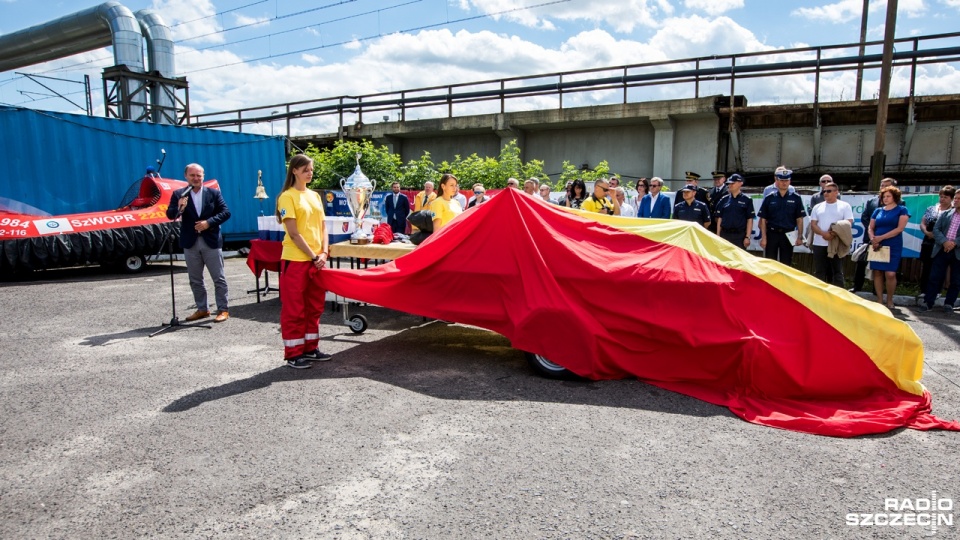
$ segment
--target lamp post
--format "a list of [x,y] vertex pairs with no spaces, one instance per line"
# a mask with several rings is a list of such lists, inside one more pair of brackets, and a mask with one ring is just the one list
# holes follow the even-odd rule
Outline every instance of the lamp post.
[[270,114],[271,118],[270,122],[271,128],[271,136],[274,136],[274,115],[278,114],[280,112],[278,111],[272,111]]

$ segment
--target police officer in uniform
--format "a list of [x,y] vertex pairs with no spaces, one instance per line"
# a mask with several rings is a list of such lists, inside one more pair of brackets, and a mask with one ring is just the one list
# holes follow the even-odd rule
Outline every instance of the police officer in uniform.
[[709,210],[710,202],[708,190],[698,186],[698,182],[700,175],[694,172],[687,171],[685,175],[687,181],[687,185],[692,185],[695,189],[695,199],[707,205]]
[[746,250],[750,246],[753,221],[755,217],[754,207],[752,199],[741,192],[743,180],[742,175],[734,174],[725,180],[725,185],[729,187],[729,191],[717,202],[714,217],[720,237]]
[[[726,184],[726,173],[721,171],[713,171],[712,174],[714,186],[708,193],[709,206],[711,211],[711,216],[716,216],[717,205],[720,201],[728,192]],[[718,224],[715,218],[711,227],[711,231],[718,234]]]
[[677,219],[699,223],[707,229],[711,223],[711,219],[709,208],[706,204],[696,199],[697,188],[694,184],[689,184],[680,190],[684,200],[674,206],[673,215],[673,219]]
[[[775,176],[776,190],[765,197],[758,214],[760,218],[761,242],[765,257],[776,260],[789,266],[792,262],[793,247],[802,245],[803,240],[802,236],[803,220],[806,214],[801,197],[797,194],[789,191],[792,174],[791,170],[782,167],[777,169]],[[797,238],[793,244],[788,240],[787,233],[798,230]]]

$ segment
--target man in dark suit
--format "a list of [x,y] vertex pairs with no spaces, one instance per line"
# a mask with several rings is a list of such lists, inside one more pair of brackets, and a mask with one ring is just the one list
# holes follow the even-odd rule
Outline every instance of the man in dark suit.
[[405,194],[400,193],[400,186],[398,182],[393,182],[391,186],[392,193],[386,196],[384,202],[385,215],[387,219],[387,223],[394,233],[405,233],[406,229],[406,219],[410,210],[409,200]]
[[950,285],[944,299],[944,311],[951,314],[955,309],[955,304],[960,293],[960,250],[956,249],[960,238],[960,191],[953,196],[952,208],[941,213],[933,228],[934,242],[932,257],[933,262],[927,289],[925,293],[924,302],[920,307],[920,311],[927,311],[932,309],[937,296],[943,287],[948,268],[950,272]]
[[183,250],[188,270],[189,280],[196,304],[197,311],[186,318],[186,322],[205,318],[210,315],[203,275],[203,270],[205,266],[214,282],[216,301],[218,312],[214,322],[222,322],[229,319],[227,282],[225,278],[222,251],[223,240],[219,228],[231,215],[219,189],[203,187],[204,169],[196,163],[185,166],[185,178],[190,186],[174,192],[166,212],[167,217],[172,220],[181,218],[180,244]]
[[[726,173],[722,171],[713,171],[712,175],[714,186],[708,193],[709,206],[712,216],[716,215],[718,202],[729,192],[726,183]],[[716,234],[719,234],[718,224],[720,220],[713,219],[710,230]]]

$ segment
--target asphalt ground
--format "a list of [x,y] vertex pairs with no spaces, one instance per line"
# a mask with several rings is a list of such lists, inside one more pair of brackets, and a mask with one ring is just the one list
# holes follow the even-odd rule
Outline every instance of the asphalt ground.
[[[959,524],[945,525],[947,513],[960,522],[960,433],[905,430],[849,440],[808,435],[748,424],[724,409],[636,381],[566,382],[537,378],[505,338],[482,330],[373,307],[361,307],[372,328],[357,336],[343,326],[340,313],[329,311],[322,318],[322,346],[334,359],[303,371],[283,367],[276,293],[258,304],[250,293],[254,280],[241,258],[226,264],[231,293],[231,319],[210,329],[184,329],[147,338],[171,317],[167,268],[157,263],[138,276],[111,275],[95,268],[49,271],[27,281],[0,283],[3,312],[0,340],[0,538],[525,538],[871,538],[958,537]],[[904,307],[896,312],[923,338],[928,356],[924,382],[934,396],[934,413],[946,418],[960,419],[960,315],[923,314]],[[848,526],[847,514],[898,513],[885,508],[885,499],[907,500],[915,506],[930,498],[952,503],[937,532],[921,526]],[[192,302],[183,263],[177,263],[175,280],[180,317],[190,314]],[[556,339],[575,339],[558,329]]]

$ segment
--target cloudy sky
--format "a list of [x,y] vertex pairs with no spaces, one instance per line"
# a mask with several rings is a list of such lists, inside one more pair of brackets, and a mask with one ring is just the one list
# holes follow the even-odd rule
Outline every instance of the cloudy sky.
[[[519,76],[726,54],[780,50],[798,47],[855,43],[859,38],[863,0],[353,0],[119,0],[132,11],[152,7],[172,29],[176,45],[176,73],[189,79],[192,112],[200,113],[261,106],[266,116],[285,102],[381,92]],[[103,49],[15,70],[75,81],[43,81],[77,103],[83,103],[80,82],[86,73],[93,80],[95,109],[102,114],[101,69],[113,64],[111,50]],[[960,30],[960,0],[900,0],[896,32],[898,38],[945,33]],[[16,32],[99,4],[95,1],[50,1],[41,10],[33,0],[0,0],[0,34]],[[76,106],[10,70],[0,74],[0,103],[49,110],[78,111]],[[802,103],[812,101],[813,81],[809,76],[780,81],[762,80],[737,87],[753,103]],[[956,65],[920,69],[917,92],[921,94],[955,93],[960,84]],[[848,98],[855,92],[855,74],[842,72],[821,80],[821,100]],[[886,0],[871,0],[868,21],[868,40],[883,39]],[[329,117],[295,123],[293,133],[332,132]],[[690,85],[647,89],[646,99],[685,96],[693,91]],[[608,102],[611,96],[598,91],[565,98],[564,105]],[[906,92],[906,68],[894,74],[893,94]],[[728,92],[728,82],[702,85],[702,95]],[[864,97],[876,92],[876,74],[866,74]],[[928,48],[960,45],[960,38],[929,42]],[[551,106],[551,99],[530,100],[522,106]],[[266,123],[243,130],[269,133],[272,126]],[[849,49],[824,53],[845,56],[856,52]],[[482,104],[459,113],[486,112]],[[282,132],[280,121],[273,128]]]

